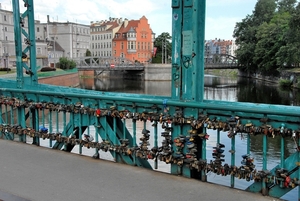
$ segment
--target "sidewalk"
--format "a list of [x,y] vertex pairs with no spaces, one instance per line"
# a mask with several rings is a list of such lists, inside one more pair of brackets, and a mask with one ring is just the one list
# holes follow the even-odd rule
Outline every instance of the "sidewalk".
[[15,79],[17,75],[17,73],[7,73],[5,74],[0,74],[0,79],[3,79],[1,78],[6,79]]
[[37,146],[16,142],[0,140],[1,153],[0,156],[1,169],[0,174],[0,200],[7,200],[4,193],[20,197],[14,201],[24,201],[28,200],[43,201],[93,201],[97,200],[106,201],[151,201],[155,200],[160,201],[216,201],[214,200],[227,201],[239,200],[248,201],[274,201],[276,199],[243,191],[190,179],[149,170],[128,165],[118,164],[113,162],[102,160],[97,160],[93,158]]

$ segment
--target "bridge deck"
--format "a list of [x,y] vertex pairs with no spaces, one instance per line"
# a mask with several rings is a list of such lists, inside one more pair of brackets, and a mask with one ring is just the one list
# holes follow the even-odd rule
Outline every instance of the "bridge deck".
[[188,200],[192,201],[231,200],[258,201],[275,200],[274,198],[264,197],[260,195],[216,185],[185,178],[126,165],[119,164],[108,161],[93,159],[89,157],[72,154],[47,148],[10,141],[0,140],[0,146],[3,151],[0,155],[1,166],[0,177],[0,200],[9,194],[13,194],[24,198],[14,199],[15,201],[36,200],[50,201],[57,200],[83,200],[87,201],[104,200],[108,201],[125,200],[135,201],[146,200],[174,201]]

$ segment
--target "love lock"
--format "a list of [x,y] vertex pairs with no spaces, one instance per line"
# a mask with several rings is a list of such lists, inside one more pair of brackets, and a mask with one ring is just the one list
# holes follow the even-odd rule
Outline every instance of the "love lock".
[[288,188],[290,184],[291,180],[290,176],[287,176],[285,179],[284,183],[284,187]]

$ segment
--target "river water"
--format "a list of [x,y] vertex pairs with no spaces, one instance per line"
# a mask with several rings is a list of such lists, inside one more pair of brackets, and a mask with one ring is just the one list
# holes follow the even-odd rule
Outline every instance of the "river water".
[[[205,75],[204,83],[205,87],[204,94],[204,99],[211,100],[217,100],[239,102],[245,102],[262,103],[286,105],[291,105],[293,106],[300,105],[300,93],[296,90],[290,90],[282,89],[275,84],[262,81],[244,78],[230,77],[225,77],[210,75]],[[170,96],[171,92],[171,81],[152,81],[130,80],[126,80],[118,78],[103,78],[99,79],[91,78],[80,79],[80,87],[86,89],[100,91],[120,92],[140,94],[148,94],[166,96]],[[268,141],[268,169],[271,169],[279,163],[280,159],[280,138],[274,139],[270,138]],[[256,136],[251,138],[251,154],[254,158],[257,171],[262,169],[262,136]],[[242,159],[241,155],[246,154],[247,140],[248,135],[239,134],[236,138],[236,164],[240,165],[239,163]],[[216,132],[208,130],[210,137],[207,143],[207,159],[212,160],[213,159],[211,154],[214,146],[216,145]],[[208,174],[208,181],[214,183],[230,186],[230,176],[223,177],[213,174]],[[221,142],[225,144],[225,161],[230,163],[230,155],[227,151],[231,148],[230,140],[225,133],[221,133]],[[287,156],[295,152],[295,145],[292,140],[288,140],[285,149],[286,156]],[[296,188],[281,198],[288,200],[296,200],[298,192]],[[244,189],[252,183],[236,179],[235,184],[236,188]],[[159,164],[159,171],[170,172],[169,165]],[[137,122],[137,132],[140,128],[142,130],[144,126],[142,122]],[[130,121],[125,124],[129,130],[133,128]],[[110,154],[102,153],[106,159],[111,159]],[[151,127],[150,122],[147,128]],[[72,150],[76,152],[78,150]]]

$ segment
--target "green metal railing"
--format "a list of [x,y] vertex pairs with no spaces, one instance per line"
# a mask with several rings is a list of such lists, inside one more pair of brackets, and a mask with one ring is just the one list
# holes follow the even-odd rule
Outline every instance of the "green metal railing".
[[[205,0],[172,0],[173,16],[172,90],[171,97],[120,93],[100,92],[38,84],[36,74],[34,61],[30,62],[30,68],[23,64],[21,58],[23,54],[29,52],[31,58],[35,57],[34,37],[25,33],[29,42],[27,48],[22,52],[20,36],[16,33],[17,81],[7,80],[1,80],[0,100],[1,106],[0,134],[2,138],[9,140],[18,140],[22,142],[31,142],[39,146],[44,138],[48,140],[50,147],[70,152],[78,148],[78,153],[82,154],[85,148],[94,148],[93,158],[99,158],[102,152],[110,152],[114,161],[149,168],[157,168],[161,163],[169,165],[171,174],[194,178],[206,182],[208,172],[229,177],[231,187],[235,187],[236,178],[245,180],[250,182],[247,190],[275,197],[280,197],[299,185],[300,174],[299,167],[300,156],[299,151],[299,140],[300,107],[290,106],[203,100],[204,84],[204,56],[203,51],[205,11]],[[15,31],[26,33],[22,26],[22,17],[28,16],[29,30],[34,31],[33,0],[25,1],[27,11],[19,18],[19,8],[18,1],[13,1],[15,21]],[[281,155],[279,164],[275,167],[268,167],[268,138],[280,138]],[[256,169],[250,153],[251,137],[262,135],[262,170]],[[247,136],[246,154],[242,155],[243,159],[240,166],[236,161],[236,136],[241,133]],[[213,160],[207,161],[207,142],[210,130],[216,131],[217,144],[213,149]],[[295,144],[293,153],[285,158],[286,139],[292,139]],[[230,147],[230,163],[224,163],[224,146]],[[221,136],[225,131],[230,139],[230,144],[222,144]],[[23,76],[23,67],[27,70],[28,76]],[[142,129],[138,130],[139,123],[142,123]],[[95,140],[90,140],[89,136],[94,136]],[[94,133],[90,133],[92,125]]]

